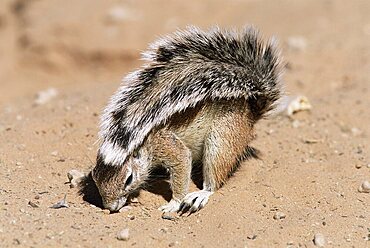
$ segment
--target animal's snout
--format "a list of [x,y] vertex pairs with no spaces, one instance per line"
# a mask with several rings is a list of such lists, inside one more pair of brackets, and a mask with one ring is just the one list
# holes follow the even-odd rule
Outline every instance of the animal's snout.
[[111,214],[113,212],[118,212],[125,204],[127,199],[124,197],[121,198],[112,202],[107,202],[103,201],[103,204],[104,208],[110,210]]

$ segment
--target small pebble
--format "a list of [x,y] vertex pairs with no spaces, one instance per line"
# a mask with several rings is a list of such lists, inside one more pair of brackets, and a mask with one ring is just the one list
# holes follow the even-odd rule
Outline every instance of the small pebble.
[[288,103],[286,107],[286,112],[288,116],[291,116],[297,112],[301,111],[310,110],[312,107],[309,101],[308,101],[307,97],[303,96],[298,96],[294,98],[289,102]]
[[118,240],[127,241],[129,238],[129,229],[127,228],[125,229],[124,229],[118,232],[117,234],[117,238]]
[[285,213],[281,212],[276,212],[273,217],[275,220],[284,219],[286,217]]
[[28,204],[29,205],[34,208],[38,208],[39,206],[35,203],[31,201],[29,201]]
[[116,7],[112,7],[108,12],[106,18],[107,23],[112,23],[110,24],[125,22],[123,21],[129,20],[133,20],[137,18],[138,14],[136,11],[126,8],[128,7],[118,6],[114,6]]
[[361,185],[358,190],[360,193],[370,193],[370,185],[369,181],[364,181]]
[[316,233],[314,236],[314,237],[313,241],[316,246],[320,247],[324,247],[326,242],[325,239],[324,235],[320,234],[321,233]]
[[119,211],[120,213],[125,212],[126,212],[132,209],[132,207],[127,205],[127,206],[122,207]]
[[175,221],[176,219],[176,213],[163,213],[161,217],[162,219],[166,220]]
[[135,218],[135,216],[131,215],[133,216],[129,216],[130,221],[131,220],[134,220]]
[[258,237],[257,236],[256,234],[252,234],[254,235],[249,235],[248,234],[247,239],[254,240]]
[[66,200],[66,194],[63,199],[58,202],[50,207],[51,208],[55,209],[64,208],[68,208],[69,206]]
[[58,91],[54,88],[50,88],[43,91],[38,92],[36,96],[36,98],[34,102],[37,105],[42,105],[48,102],[52,99],[56,97],[58,95]]
[[357,164],[356,163],[355,168],[360,169],[362,166],[362,164]]
[[289,48],[289,49],[297,51],[303,51],[305,50],[307,46],[307,42],[305,38],[301,36],[292,36],[287,39],[287,44]]
[[50,153],[52,154],[51,155],[55,157],[56,156],[58,155],[58,151],[54,151]]
[[85,176],[85,174],[77,170],[73,170],[75,169],[71,170],[67,173],[68,180],[69,179],[71,189],[72,188],[77,187],[78,185],[82,180]]

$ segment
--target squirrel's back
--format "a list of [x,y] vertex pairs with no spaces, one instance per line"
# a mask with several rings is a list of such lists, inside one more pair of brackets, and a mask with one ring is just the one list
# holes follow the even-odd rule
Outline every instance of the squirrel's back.
[[143,67],[125,78],[120,88],[112,98],[102,117],[101,130],[100,134],[102,141],[100,152],[106,163],[118,165],[123,163],[126,159],[136,148],[140,146],[149,133],[156,127],[165,123],[176,114],[206,101],[216,101],[224,99],[244,99],[248,102],[249,110],[253,119],[257,120],[265,115],[268,111],[272,109],[282,93],[279,77],[281,72],[281,64],[279,55],[273,42],[264,43],[254,28],[248,28],[240,32],[226,31],[216,28],[208,32],[192,27],[184,31],[179,31],[169,36],[160,39],[150,46],[150,50],[143,55],[148,62]]

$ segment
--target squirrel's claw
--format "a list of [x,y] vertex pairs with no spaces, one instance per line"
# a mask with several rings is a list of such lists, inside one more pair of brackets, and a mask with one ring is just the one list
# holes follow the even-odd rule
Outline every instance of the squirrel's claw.
[[187,194],[182,201],[179,207],[178,211],[181,215],[187,212],[189,213],[189,215],[200,210],[201,209],[206,205],[209,199],[209,197],[214,193],[209,191],[203,190],[200,191],[198,191]]

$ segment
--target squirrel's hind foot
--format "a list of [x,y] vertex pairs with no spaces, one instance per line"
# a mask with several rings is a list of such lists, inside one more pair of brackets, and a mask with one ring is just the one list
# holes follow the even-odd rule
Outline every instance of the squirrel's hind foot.
[[201,190],[199,191],[193,192],[186,195],[182,201],[180,205],[178,213],[182,214],[187,213],[191,214],[203,208],[207,203],[209,199],[209,198],[213,193],[213,192],[205,190]]

